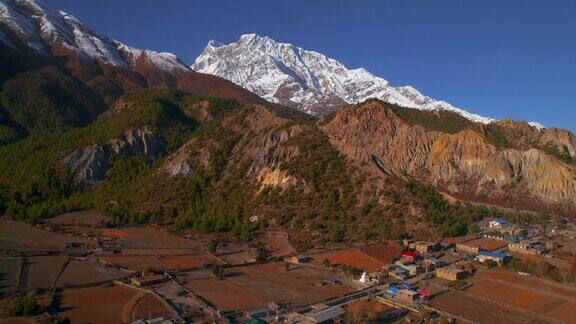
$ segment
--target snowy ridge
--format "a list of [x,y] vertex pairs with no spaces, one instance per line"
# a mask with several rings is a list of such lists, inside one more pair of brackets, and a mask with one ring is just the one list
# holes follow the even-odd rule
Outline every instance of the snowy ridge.
[[[56,11],[49,8],[43,0],[0,0],[0,27],[11,33],[26,46],[38,54],[43,55],[50,55],[52,47],[56,45],[76,52],[80,57],[93,59],[103,63],[127,69],[133,69],[138,61],[142,59],[156,67],[168,72],[176,72],[190,70],[174,54],[135,49],[109,38],[98,34],[80,22],[76,17],[63,11]],[[12,47],[17,48],[9,39],[0,28],[0,41]]]
[[131,66],[135,66],[137,62],[141,59],[145,59],[149,63],[164,70],[173,72],[178,71],[185,71],[190,70],[177,56],[171,53],[165,52],[157,52],[150,50],[142,50],[131,47],[116,41],[117,48],[126,55],[125,56]]
[[345,103],[358,103],[370,98],[378,98],[398,105],[425,110],[444,110],[453,111],[473,121],[483,123],[492,123],[494,119],[473,114],[453,106],[447,102],[425,96],[411,86],[392,87],[386,79],[375,76],[363,68],[349,69],[341,63],[322,54],[297,47],[291,44],[279,43],[268,37],[262,37],[255,34],[245,34],[236,42],[224,46],[211,40],[192,66],[195,71],[223,77],[249,90],[270,101],[286,104],[316,115],[323,115]]

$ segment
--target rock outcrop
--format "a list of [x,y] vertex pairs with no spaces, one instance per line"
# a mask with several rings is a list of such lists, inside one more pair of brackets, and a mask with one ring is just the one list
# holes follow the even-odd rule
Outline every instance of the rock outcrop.
[[62,161],[68,168],[71,174],[73,174],[75,180],[83,182],[87,184],[93,184],[105,178],[106,171],[112,166],[103,146],[97,144],[93,144],[82,148],[77,148],[65,157]]
[[491,125],[503,133],[508,143],[520,149],[525,150],[532,148],[537,148],[556,153],[558,155],[572,158],[576,158],[576,136],[569,131],[563,129],[553,128],[547,128],[539,129],[530,125],[526,122],[516,121],[505,119]]
[[[553,155],[535,148],[499,148],[492,144],[483,133],[473,129],[466,129],[452,134],[429,130],[419,125],[410,125],[397,116],[391,108],[384,103],[377,101],[370,101],[355,107],[347,107],[336,113],[331,120],[319,122],[319,126],[335,146],[351,160],[359,165],[374,164],[377,160],[379,169],[384,168],[398,174],[406,174],[434,184],[439,188],[453,195],[479,201],[495,203],[507,206],[536,209],[543,206],[567,206],[573,209],[576,204],[576,168]],[[573,146],[573,136],[570,132],[551,129],[539,130],[526,124],[522,134],[526,137],[525,143],[536,141],[556,146],[564,145],[569,153]],[[504,129],[510,125],[499,125]]]
[[190,176],[194,175],[194,169],[196,166],[200,166],[206,169],[210,168],[210,158],[212,153],[220,148],[219,142],[211,141],[203,141],[196,138],[193,139],[184,144],[178,151],[168,157],[162,168],[171,176]]
[[84,147],[75,149],[62,160],[62,163],[67,166],[69,171],[73,176],[75,180],[88,184],[93,184],[104,179],[107,172],[112,165],[110,158],[113,155],[120,155],[129,157],[134,156],[141,156],[149,162],[153,161],[164,151],[165,145],[161,139],[146,127],[138,127],[140,128],[131,129],[119,135],[118,138],[109,140],[105,145],[94,144]]
[[126,131],[117,138],[109,141],[107,146],[116,154],[119,154],[125,156],[143,156],[147,161],[151,162],[164,151],[165,145],[163,141],[146,127],[145,126]]
[[[297,146],[289,144],[289,140],[305,132],[307,126],[293,123],[290,119],[281,117],[269,108],[259,105],[252,105],[241,112],[228,117],[222,122],[223,126],[235,133],[238,139],[228,157],[228,165],[239,165],[241,161],[251,161],[246,174],[250,178],[262,182],[262,185],[278,186],[284,188],[297,183],[297,179],[289,175],[281,169],[282,164],[300,153]],[[190,176],[194,174],[194,167],[211,168],[210,161],[211,155],[220,150],[223,144],[213,140],[205,140],[194,138],[181,147],[177,152],[171,155],[163,165],[163,169],[171,176]],[[201,103],[193,108],[196,111],[203,111]]]

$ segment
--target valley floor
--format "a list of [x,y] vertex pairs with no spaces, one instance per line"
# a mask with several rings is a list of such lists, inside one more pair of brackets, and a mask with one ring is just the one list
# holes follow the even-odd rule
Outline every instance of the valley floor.
[[[492,244],[498,240],[470,236],[443,241],[437,250],[423,252],[416,241],[405,247],[395,241],[355,245],[345,244],[328,247],[321,247],[299,254],[290,243],[288,235],[279,229],[260,232],[249,242],[239,242],[221,235],[218,244],[213,244],[214,235],[197,233],[190,231],[171,232],[169,228],[154,226],[108,228],[99,223],[84,224],[78,220],[94,216],[87,212],[68,217],[58,217],[36,226],[10,220],[0,220],[0,263],[1,323],[21,322],[11,317],[17,304],[32,299],[40,306],[40,315],[25,317],[26,321],[39,323],[56,318],[69,318],[73,323],[82,322],[104,323],[140,321],[146,323],[153,319],[161,319],[167,322],[241,322],[251,319],[274,321],[277,316],[287,322],[313,322],[324,318],[349,322],[382,320],[400,322],[447,318],[463,323],[505,321],[512,323],[570,323],[576,316],[576,286],[568,283],[562,284],[518,273],[504,267],[491,268],[477,261],[474,255],[460,252],[455,246],[464,243],[478,242],[495,251],[505,251],[507,244]],[[468,272],[469,276],[455,281],[446,280],[440,272],[450,268]],[[564,246],[571,249],[574,239],[563,238]],[[261,251],[256,242],[260,242],[266,252],[266,260],[261,259]],[[415,269],[416,274],[404,275],[402,269]],[[430,262],[439,262],[436,268],[430,266]]]

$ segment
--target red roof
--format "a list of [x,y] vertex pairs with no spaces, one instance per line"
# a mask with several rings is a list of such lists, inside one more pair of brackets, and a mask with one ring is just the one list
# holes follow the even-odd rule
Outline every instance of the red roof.
[[401,256],[404,258],[410,258],[414,259],[417,258],[418,254],[416,252],[410,251],[404,251]]
[[427,290],[418,290],[418,294],[425,297],[426,296],[427,296],[431,293]]

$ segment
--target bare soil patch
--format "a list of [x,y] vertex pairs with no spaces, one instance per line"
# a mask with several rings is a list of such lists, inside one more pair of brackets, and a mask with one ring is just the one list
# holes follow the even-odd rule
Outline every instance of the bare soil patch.
[[326,259],[328,259],[332,265],[339,264],[343,264],[348,265],[361,270],[368,272],[372,272],[377,270],[383,267],[385,263],[377,259],[366,254],[358,249],[354,249],[348,250],[335,251],[312,255],[311,256],[316,262],[321,263]]
[[2,219],[0,222],[0,250],[8,250],[42,252],[48,252],[52,251],[59,252],[64,251],[67,243],[75,243],[86,244],[91,246],[95,245],[96,241],[85,238],[74,237],[62,234],[55,233],[48,230],[32,226],[26,223]]
[[267,301],[273,301],[280,304],[286,304],[290,307],[297,307],[323,301],[328,299],[355,291],[356,289],[344,282],[339,284],[330,283],[327,279],[333,278],[332,274],[329,272],[309,267],[302,266],[286,270],[283,262],[259,264],[232,268],[227,268],[224,275],[227,279],[249,292],[260,300]]
[[22,279],[25,284],[24,289],[27,291],[33,291],[37,289],[49,289],[54,287],[59,276],[68,261],[68,256],[62,256],[56,255],[52,256],[25,257],[23,268],[23,276],[27,277]]
[[19,269],[22,262],[22,259],[18,257],[4,257],[0,259],[0,293],[9,293],[15,291],[17,288],[18,283]]
[[248,310],[263,307],[265,302],[257,298],[242,288],[236,285],[231,281],[227,279],[220,280],[214,279],[196,279],[188,281],[188,282],[184,285],[200,298],[222,311],[241,310]]
[[478,239],[469,241],[468,244],[471,244],[479,246],[481,250],[490,251],[494,251],[507,246],[508,242],[507,241],[489,238],[480,238]]
[[256,252],[252,249],[237,243],[226,243],[218,246],[216,255],[225,261],[229,264],[234,266],[254,262],[256,261]]
[[383,245],[379,245],[367,246],[360,249],[360,251],[369,256],[385,264],[387,264],[393,261],[399,257],[402,251],[402,249],[399,245],[394,243]]
[[546,321],[540,320],[520,311],[513,310],[467,296],[465,293],[457,291],[450,291],[434,298],[430,303],[431,306],[438,309],[476,322],[485,323],[546,323]]
[[80,211],[70,212],[59,215],[47,220],[47,223],[55,225],[64,226],[70,226],[91,227],[102,228],[107,226],[111,222],[111,218],[95,210],[90,210],[88,211]]
[[467,292],[505,304],[548,316],[563,321],[573,321],[576,317],[576,289],[569,287],[546,282],[540,279],[522,277],[511,274],[498,271],[485,271],[481,275],[477,276],[472,279],[473,285],[465,291]]
[[278,231],[268,231],[260,235],[259,239],[263,244],[269,253],[274,257],[282,257],[292,255],[296,253],[296,251],[289,241],[288,235],[286,233]]
[[150,255],[133,256],[112,255],[108,256],[98,256],[98,260],[108,263],[130,270],[135,271],[141,271],[145,269],[145,268],[149,268],[155,271],[163,271],[167,270],[167,266],[161,262],[154,256]]
[[161,317],[166,318],[170,318],[175,316],[174,312],[163,302],[157,297],[151,294],[146,294],[145,296],[141,297],[131,309],[131,320],[135,321],[139,319],[152,319]]
[[197,253],[189,255],[165,256],[160,257],[159,260],[169,269],[179,270],[184,269],[192,269],[205,267],[209,265],[222,265],[225,263],[218,259],[213,256],[199,250]]
[[122,227],[124,228],[108,229],[103,230],[103,235],[117,240],[119,245],[124,248],[135,249],[165,249],[188,248],[194,247],[193,246],[192,242],[184,238],[175,235],[162,228],[154,227]]
[[[146,314],[142,314],[145,310],[146,305],[150,305],[155,314],[157,313],[166,314],[161,316],[169,317],[172,312],[166,306],[163,311],[161,306],[155,302],[148,299],[147,295],[140,291],[122,286],[115,285],[111,286],[102,286],[79,289],[67,289],[62,294],[62,299],[59,306],[58,313],[61,317],[69,317],[72,323],[124,323],[132,320],[134,314],[136,316],[142,315],[146,318]],[[144,304],[141,306],[137,305],[141,300]],[[157,297],[150,295],[150,299]]]
[[128,275],[126,272],[94,262],[79,260],[72,260],[67,266],[62,273],[56,284],[57,287],[61,287],[81,285],[86,285],[95,284],[124,277]]

